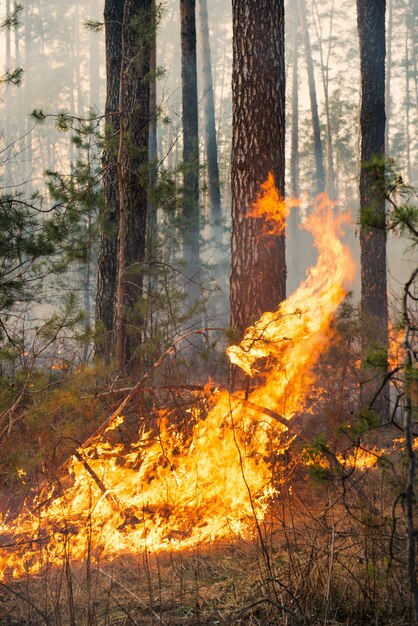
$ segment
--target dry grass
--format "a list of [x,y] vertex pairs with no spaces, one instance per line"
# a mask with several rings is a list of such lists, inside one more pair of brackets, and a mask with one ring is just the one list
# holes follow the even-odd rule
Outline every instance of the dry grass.
[[284,484],[271,508],[269,519],[254,528],[254,538],[197,546],[193,551],[138,555],[120,558],[110,563],[98,562],[92,557],[88,563],[64,563],[59,571],[46,566],[41,575],[7,583],[0,591],[0,625],[106,626],[222,624],[255,626],[317,624],[356,626],[365,625],[408,625],[409,621],[409,600],[403,565],[405,545],[404,532],[400,522],[393,532],[391,505],[393,501],[384,473],[379,470],[355,475],[350,485],[327,483],[318,484],[308,478],[306,471],[299,467],[292,475],[292,485]]

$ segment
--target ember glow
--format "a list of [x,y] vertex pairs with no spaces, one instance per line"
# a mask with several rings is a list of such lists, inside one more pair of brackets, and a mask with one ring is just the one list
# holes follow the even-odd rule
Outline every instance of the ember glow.
[[[140,433],[137,441],[129,446],[111,444],[108,432],[85,448],[77,451],[68,467],[68,475],[57,485],[45,490],[14,520],[3,519],[1,523],[2,544],[15,544],[13,548],[0,549],[3,576],[40,572],[46,564],[61,565],[65,558],[81,560],[90,557],[104,559],[146,551],[177,550],[194,546],[201,542],[240,535],[250,537],[254,527],[254,518],[263,519],[280,482],[277,465],[273,476],[271,461],[287,445],[283,436],[287,421],[304,408],[306,393],[314,379],[314,365],[333,339],[331,323],[354,275],[354,264],[349,250],[341,241],[341,225],[347,218],[333,215],[332,208],[326,196],[320,196],[306,224],[318,250],[318,263],[309,270],[301,286],[274,312],[266,312],[257,323],[248,329],[242,343],[228,349],[229,359],[257,381],[257,385],[244,400],[244,392],[232,394],[225,390],[207,391],[206,410],[192,409],[187,434],[175,429],[169,410],[160,412],[157,428]],[[274,219],[283,227],[285,209],[270,178],[262,190],[264,216],[269,206],[268,222]]]

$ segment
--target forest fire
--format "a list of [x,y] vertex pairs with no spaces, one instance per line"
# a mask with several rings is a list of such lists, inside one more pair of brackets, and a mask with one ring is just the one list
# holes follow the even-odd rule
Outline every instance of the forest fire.
[[[232,394],[223,389],[207,394],[205,411],[192,409],[187,434],[178,431],[170,421],[169,410],[160,412],[157,429],[140,432],[139,439],[127,448],[121,444],[113,444],[104,437],[77,451],[72,458],[66,479],[41,493],[15,520],[2,519],[0,529],[3,539],[0,554],[3,576],[20,576],[41,571],[45,564],[60,565],[65,559],[108,558],[145,551],[178,550],[194,546],[201,542],[239,535],[251,536],[255,518],[262,520],[280,481],[277,468],[272,472],[270,459],[287,445],[282,437],[287,421],[303,409],[307,391],[314,378],[314,366],[334,337],[331,323],[354,274],[354,264],[348,249],[341,241],[341,226],[346,218],[333,215],[331,205],[325,196],[320,196],[305,226],[313,236],[318,253],[317,265],[309,270],[301,286],[274,312],[266,312],[256,324],[248,329],[242,343],[227,350],[230,360],[250,376],[257,375],[258,386],[245,398],[243,392]],[[274,185],[264,187],[264,206],[270,204],[280,221],[284,220],[283,207],[278,213]],[[123,421],[122,415],[108,429],[107,435]]]

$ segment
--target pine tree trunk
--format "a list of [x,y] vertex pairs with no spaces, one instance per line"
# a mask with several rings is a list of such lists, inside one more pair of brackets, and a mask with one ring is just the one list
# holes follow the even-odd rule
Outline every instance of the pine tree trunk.
[[324,101],[326,125],[325,131],[326,145],[326,179],[325,190],[331,199],[336,199],[335,186],[335,177],[331,126],[330,115],[329,90],[329,62],[331,54],[333,37],[333,28],[335,0],[333,0],[330,10],[330,26],[328,50],[326,59],[324,58],[323,43],[321,33],[320,19],[317,4],[314,0],[314,4],[317,20],[315,23],[320,55],[320,66],[324,92]]
[[[28,115],[32,105],[31,84],[30,80],[25,80],[23,84],[24,90],[24,105],[25,127],[24,135],[27,135],[24,139],[25,145],[24,174],[24,182],[31,188],[32,184],[33,156],[33,152],[31,126],[32,123]],[[25,47],[24,70],[27,77],[31,77],[32,67],[32,17],[29,4],[24,4],[24,43]]]
[[241,335],[249,324],[267,310],[276,310],[279,302],[285,298],[286,276],[284,236],[263,235],[261,220],[246,217],[260,188],[270,172],[274,175],[279,192],[284,196],[285,152],[285,76],[284,49],[284,0],[233,0],[233,137],[232,160],[232,199],[231,300],[231,324]]
[[221,222],[221,200],[219,179],[218,156],[215,116],[215,109],[211,57],[208,19],[207,0],[198,0],[198,12],[200,29],[201,69],[201,78],[203,94],[203,102],[205,126],[205,138],[208,184],[208,189],[210,212],[213,223],[218,226]]
[[[11,70],[11,31],[10,27],[5,29],[6,47],[6,53],[5,60],[6,64],[5,69],[7,70]],[[11,96],[10,89],[6,89],[5,98],[5,116],[8,121],[9,119],[9,128],[10,126],[10,120],[14,118],[11,109]],[[11,4],[10,0],[6,0],[6,18],[10,15],[11,11]],[[8,143],[15,138],[9,134],[7,138]]]
[[387,53],[386,76],[385,97],[386,115],[387,115],[385,131],[385,154],[389,154],[390,148],[390,132],[391,102],[391,89],[392,67],[392,50],[393,16],[393,0],[388,0],[388,17],[387,40]]
[[106,359],[110,358],[113,339],[114,309],[116,285],[118,241],[119,207],[117,167],[117,149],[119,134],[119,97],[122,56],[122,27],[124,11],[124,3],[119,0],[106,0],[105,4],[104,17],[106,36],[106,67],[107,85],[105,111],[106,133],[106,141],[103,154],[103,179],[105,199],[105,207],[100,216],[100,235],[98,261],[98,270],[96,308],[96,324],[103,337],[96,343],[96,354]]
[[75,84],[75,89],[77,96],[77,108],[74,112],[76,116],[84,117],[84,108],[82,86],[81,76],[80,37],[80,5],[79,0],[75,4],[74,29],[74,37],[73,44],[71,48],[71,52],[73,57],[73,61]]
[[[125,0],[124,24],[122,39],[123,57],[120,96],[120,138],[118,158],[119,197],[120,201],[118,280],[117,291],[117,307],[115,323],[115,351],[118,364],[127,366],[133,372],[139,364],[137,354],[142,342],[143,332],[143,316],[138,305],[143,295],[143,265],[145,257],[148,195],[147,191],[148,169],[150,87],[149,83],[150,61],[151,0]],[[121,289],[121,303],[118,293]]]
[[[11,31],[10,27],[5,29],[6,49],[6,70],[11,70]],[[6,0],[6,10],[5,14],[7,19],[11,12],[11,4],[10,0]]]
[[317,100],[315,78],[312,57],[309,31],[306,16],[306,5],[305,0],[298,0],[299,14],[302,31],[303,35],[307,70],[309,91],[311,108],[313,135],[314,150],[316,169],[316,174],[317,194],[322,193],[325,188],[325,175],[323,159],[323,153]]
[[157,210],[152,199],[152,195],[157,183],[157,162],[158,158],[157,135],[157,63],[156,2],[152,0],[152,28],[150,48],[150,78],[149,82],[150,86],[149,103],[149,149],[150,179],[149,183],[150,190],[148,206],[148,236],[149,258],[154,258],[154,242],[157,232]]
[[182,230],[183,240],[183,252],[185,264],[185,273],[191,280],[188,286],[188,305],[194,305],[199,296],[197,283],[199,279],[200,257],[200,248],[199,244],[200,234],[199,203],[199,159],[198,126],[197,74],[196,55],[196,23],[195,18],[196,0],[180,0],[181,20],[182,86],[183,159],[184,177]]
[[[14,90],[15,104],[16,108],[15,112],[16,126],[16,137],[19,143],[19,148],[24,154],[24,139],[25,129],[22,121],[23,117],[22,94],[22,89],[21,88]],[[14,29],[15,67],[21,67],[21,46],[20,27],[18,26]],[[18,2],[14,1],[13,6],[14,12],[17,8]]]
[[[361,258],[361,309],[365,327],[368,331],[367,344],[371,343],[369,336],[373,336],[373,343],[379,345],[386,350],[388,345],[388,310],[386,260],[385,200],[382,191],[384,182],[385,129],[385,0],[357,0],[359,39],[360,43],[361,79],[361,107],[360,116],[361,138],[360,201],[360,211],[362,223],[360,234]],[[366,398],[375,392],[378,381],[365,388]],[[388,405],[383,396],[379,408],[382,414],[387,413]],[[371,168],[366,166],[377,159],[376,167]]]
[[405,127],[406,149],[406,167],[408,184],[412,184],[412,174],[411,151],[410,112],[411,97],[410,88],[410,74],[411,70],[410,65],[409,40],[410,30],[409,24],[410,20],[410,14],[407,6],[405,12]]

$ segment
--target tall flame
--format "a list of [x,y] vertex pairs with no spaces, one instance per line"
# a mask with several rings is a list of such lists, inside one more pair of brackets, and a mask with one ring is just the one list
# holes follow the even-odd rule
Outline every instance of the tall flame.
[[[340,242],[341,226],[346,218],[333,216],[331,205],[325,196],[320,196],[306,225],[318,250],[318,260],[296,292],[280,305],[277,311],[265,313],[257,323],[248,329],[241,343],[228,349],[229,358],[249,375],[263,380],[244,400],[244,393],[232,394],[225,390],[208,393],[206,409],[192,408],[187,433],[178,431],[171,422],[172,414],[167,410],[160,413],[157,429],[141,432],[139,438],[127,449],[121,444],[114,445],[105,437],[76,452],[71,461],[68,475],[61,485],[39,495],[29,509],[10,522],[5,517],[0,524],[0,532],[8,538],[0,543],[14,545],[12,549],[0,546],[0,561],[3,573],[16,576],[40,571],[45,563],[60,564],[64,558],[84,559],[88,554],[103,558],[147,550],[180,549],[218,538],[251,534],[255,518],[260,520],[265,515],[280,478],[272,474],[271,459],[286,445],[282,436],[287,421],[304,407],[306,393],[314,378],[314,365],[333,337],[331,322],[346,293],[345,288],[354,275],[354,265],[349,250]],[[268,220],[275,219],[283,225],[286,208],[270,179],[263,189],[263,213],[269,207]]]

